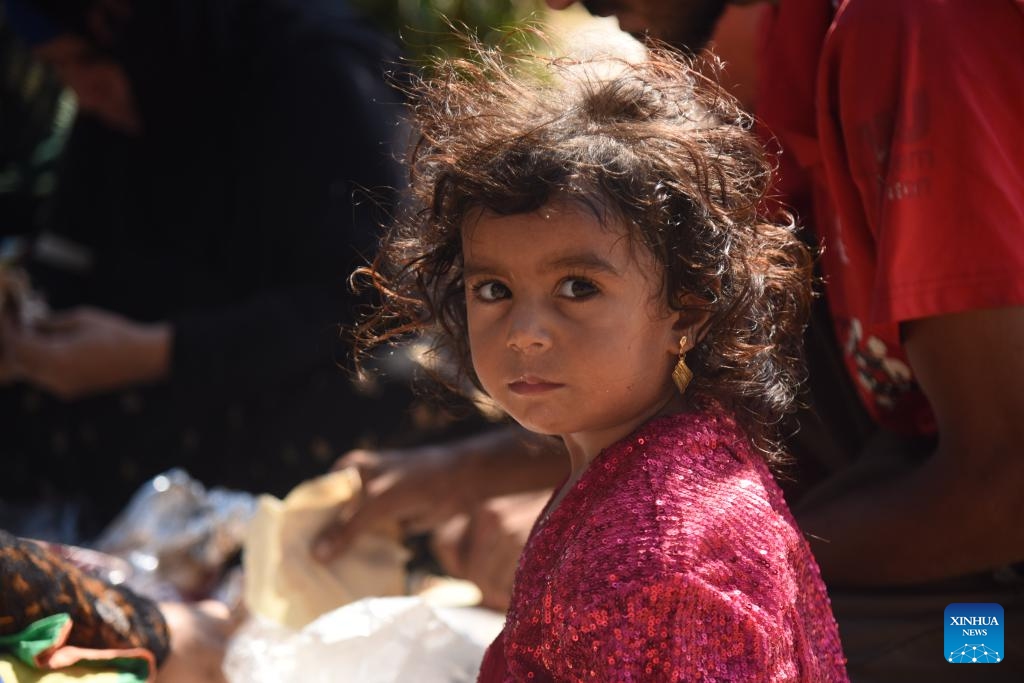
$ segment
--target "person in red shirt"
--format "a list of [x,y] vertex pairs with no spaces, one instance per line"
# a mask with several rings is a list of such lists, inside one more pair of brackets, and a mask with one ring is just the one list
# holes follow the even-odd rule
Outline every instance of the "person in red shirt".
[[[879,430],[855,461],[796,505],[800,526],[822,541],[813,545],[831,592],[854,680],[961,680],[962,672],[937,658],[944,640],[939,626],[945,606],[955,602],[997,602],[1011,615],[1023,612],[1017,563],[1024,559],[1019,490],[1024,477],[1016,457],[1022,441],[1024,317],[1024,145],[1014,131],[1024,107],[1016,93],[1024,86],[1024,61],[1009,48],[1024,39],[1024,4],[1009,1],[975,3],[907,2],[787,0],[766,11],[757,112],[783,148],[783,195],[804,202],[801,212],[824,246],[821,265],[837,342],[852,382]],[[1019,680],[1024,668],[1024,634],[1006,631],[1005,661],[978,680]]]

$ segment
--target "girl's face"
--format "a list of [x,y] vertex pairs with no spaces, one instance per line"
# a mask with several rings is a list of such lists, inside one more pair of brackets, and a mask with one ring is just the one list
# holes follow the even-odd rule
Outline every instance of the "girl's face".
[[678,396],[670,376],[679,351],[680,313],[670,310],[664,293],[658,294],[663,272],[653,255],[643,246],[631,247],[626,227],[610,220],[603,224],[587,209],[561,202],[546,206],[536,213],[506,216],[485,213],[462,232],[470,347],[475,371],[488,394],[524,427],[536,432],[563,436],[571,451],[576,444],[589,460],[603,448],[624,437]]

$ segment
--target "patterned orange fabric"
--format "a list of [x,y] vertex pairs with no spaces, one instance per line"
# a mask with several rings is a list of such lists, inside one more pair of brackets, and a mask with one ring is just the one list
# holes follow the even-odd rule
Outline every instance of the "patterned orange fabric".
[[0,635],[16,633],[44,617],[60,613],[70,614],[74,625],[66,645],[95,649],[125,649],[142,648],[151,651],[159,664],[169,651],[169,633],[157,605],[125,588],[113,586],[103,580],[89,575],[55,553],[37,544],[0,531]]

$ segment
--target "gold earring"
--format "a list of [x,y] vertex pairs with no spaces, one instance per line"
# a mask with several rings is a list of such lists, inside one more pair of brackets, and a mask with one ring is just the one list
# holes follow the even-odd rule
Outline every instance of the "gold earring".
[[685,363],[687,337],[683,336],[680,341],[680,346],[679,359],[673,371],[672,377],[681,395],[684,393],[693,376],[692,372]]

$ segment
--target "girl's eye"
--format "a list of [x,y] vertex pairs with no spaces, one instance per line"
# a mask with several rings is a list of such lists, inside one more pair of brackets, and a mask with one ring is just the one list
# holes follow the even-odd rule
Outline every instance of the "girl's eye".
[[493,281],[487,281],[473,286],[472,291],[479,299],[489,302],[507,298],[512,294],[507,287],[499,282]]
[[596,285],[588,280],[579,278],[567,278],[558,285],[557,295],[572,299],[585,299],[595,294],[599,291]]

